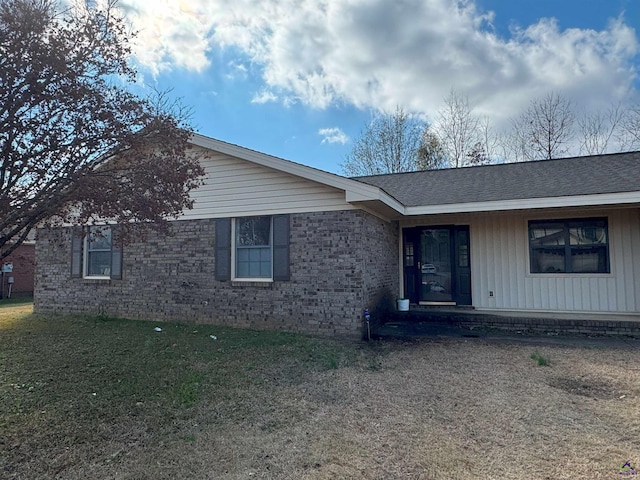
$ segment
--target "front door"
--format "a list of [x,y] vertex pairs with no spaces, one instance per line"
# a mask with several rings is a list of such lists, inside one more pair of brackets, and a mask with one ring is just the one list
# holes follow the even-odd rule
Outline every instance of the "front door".
[[404,245],[404,277],[405,295],[412,303],[433,304],[471,305],[471,283],[469,237],[469,226],[440,226],[436,227],[420,227],[403,229]]

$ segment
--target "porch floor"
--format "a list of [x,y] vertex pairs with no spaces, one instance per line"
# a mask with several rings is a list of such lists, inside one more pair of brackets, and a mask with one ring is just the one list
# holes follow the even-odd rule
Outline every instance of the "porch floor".
[[604,314],[569,312],[560,313],[483,310],[476,310],[470,307],[418,306],[412,305],[408,312],[392,311],[383,319],[383,323],[374,333],[380,336],[393,336],[401,330],[410,335],[412,331],[417,335],[423,334],[428,335],[430,331],[439,332],[447,332],[461,336],[480,336],[482,333],[500,331],[519,334],[613,336],[640,337],[640,315]]

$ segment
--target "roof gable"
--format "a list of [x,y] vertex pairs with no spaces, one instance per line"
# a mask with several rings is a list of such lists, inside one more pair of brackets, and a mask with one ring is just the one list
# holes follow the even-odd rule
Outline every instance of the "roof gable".
[[198,134],[193,134],[190,141],[193,145],[238,159],[263,168],[297,177],[307,182],[311,182],[342,191],[344,196],[344,201],[357,206],[371,209],[374,213],[388,218],[397,216],[404,208],[401,204],[378,187],[300,164],[265,154],[249,149],[217,140]]

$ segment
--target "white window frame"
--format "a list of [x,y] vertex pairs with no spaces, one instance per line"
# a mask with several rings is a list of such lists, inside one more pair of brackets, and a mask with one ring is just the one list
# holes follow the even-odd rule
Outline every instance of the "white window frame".
[[[88,231],[83,241],[83,267],[82,265],[83,278],[101,280],[111,280],[111,266],[109,268],[109,274],[89,274],[89,249],[90,243],[91,229],[100,228],[104,229],[107,228],[111,231],[111,242],[113,242],[113,230],[110,226],[98,225],[88,227]],[[111,265],[113,252],[112,251],[112,244],[110,244],[110,265]],[[105,250],[94,250],[97,251],[107,251]]]
[[[262,282],[269,283],[273,282],[274,255],[273,234],[273,215],[251,215],[253,216],[241,217],[236,217],[232,218],[231,227],[231,280],[235,282]],[[270,221],[270,236],[269,240],[270,254],[270,277],[240,277],[237,273],[237,246],[236,242],[237,220],[251,217],[269,217]]]

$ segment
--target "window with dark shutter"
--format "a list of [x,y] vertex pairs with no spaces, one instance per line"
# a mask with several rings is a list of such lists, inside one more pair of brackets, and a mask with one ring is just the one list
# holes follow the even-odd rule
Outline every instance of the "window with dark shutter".
[[72,237],[71,241],[72,245],[71,258],[71,278],[81,278],[83,275],[83,246],[84,240],[82,228],[72,228]]
[[71,273],[72,278],[118,279],[122,279],[122,263],[123,259],[122,246],[117,234],[117,228],[110,226],[90,226],[85,230],[79,227],[73,229],[72,234]]
[[221,281],[228,281],[231,277],[231,218],[221,218],[216,220],[215,225],[215,279]]
[[273,277],[274,281],[290,281],[290,255],[289,251],[290,237],[290,220],[289,215],[277,215],[273,217]]
[[119,280],[123,278],[122,273],[122,263],[123,259],[122,250],[122,243],[116,228],[112,228],[111,260],[111,279],[115,279]]
[[259,216],[217,219],[215,237],[215,279],[222,281],[230,280],[247,281],[290,281],[290,215],[276,215],[274,216]]
[[272,216],[252,216],[252,217],[235,218],[235,264],[234,277],[240,279],[273,279],[273,274],[272,266],[273,260]]
[[98,277],[102,278],[106,277],[111,278],[112,260],[112,229],[108,226],[91,226],[85,239],[85,268],[84,272],[86,277]]

